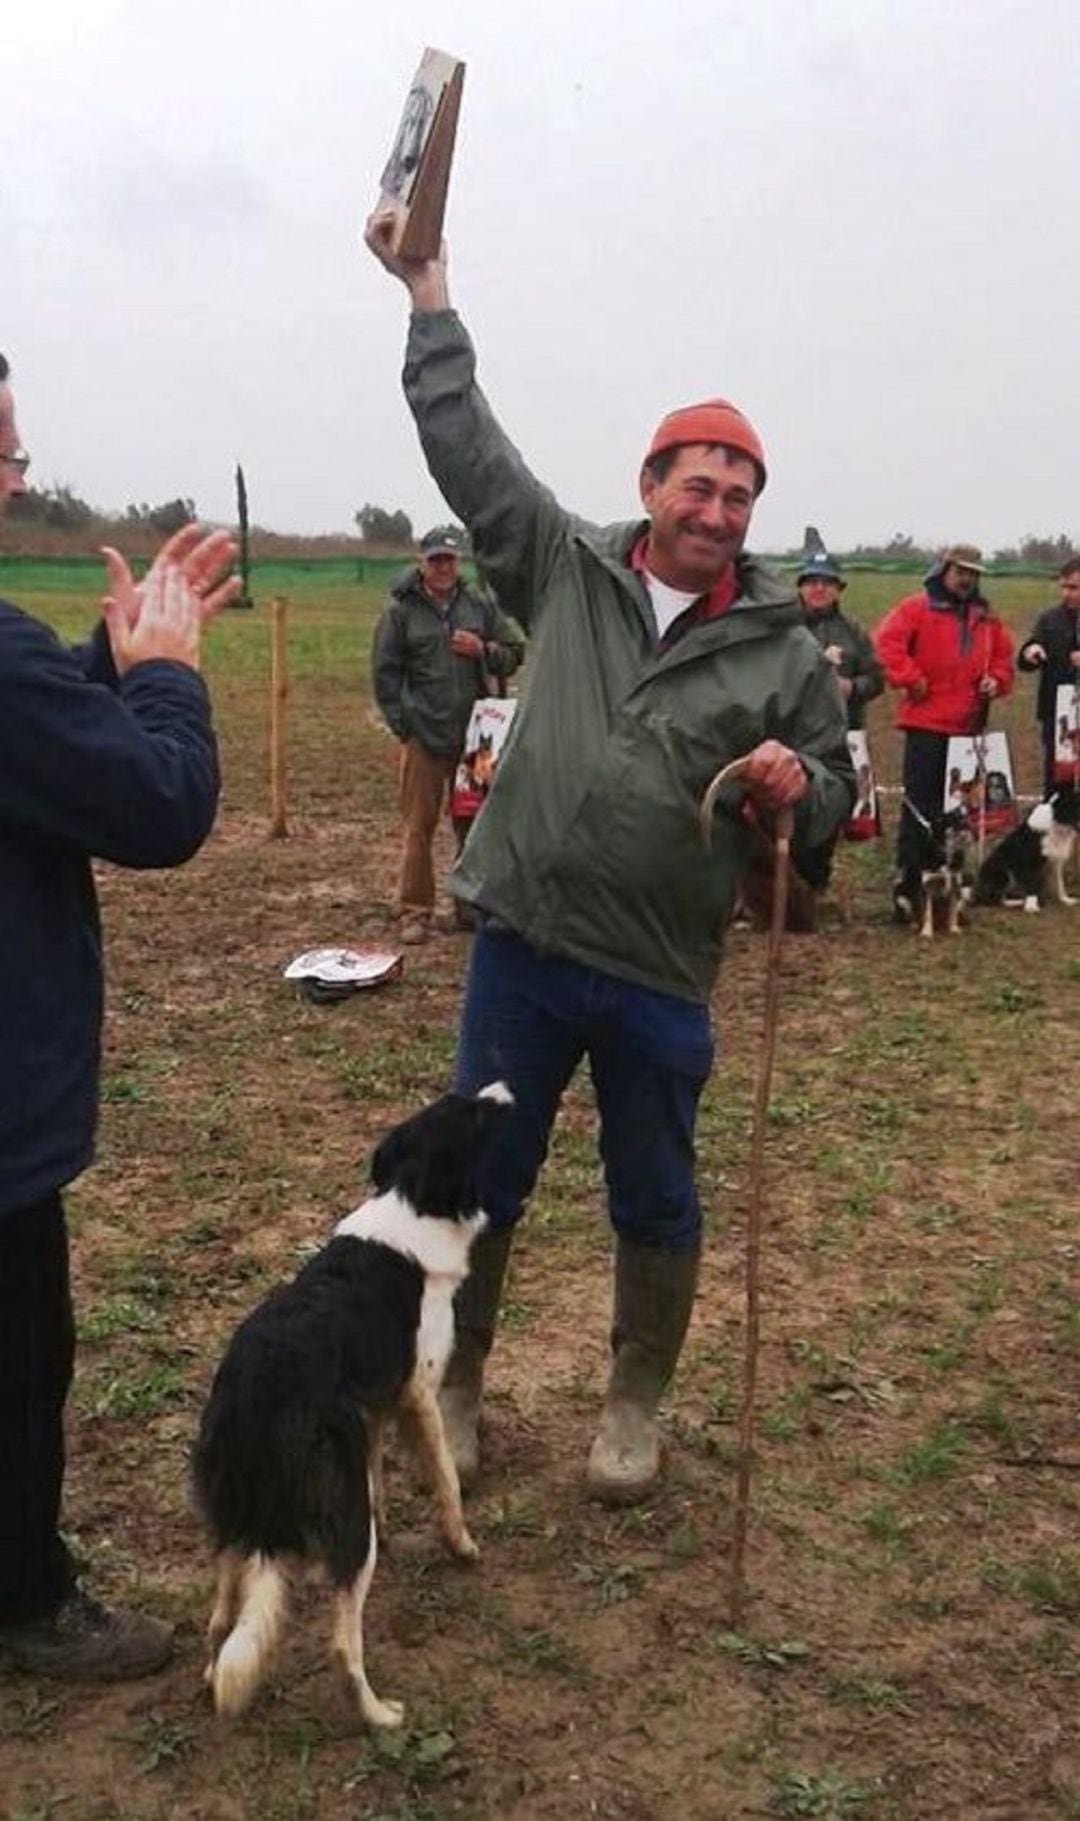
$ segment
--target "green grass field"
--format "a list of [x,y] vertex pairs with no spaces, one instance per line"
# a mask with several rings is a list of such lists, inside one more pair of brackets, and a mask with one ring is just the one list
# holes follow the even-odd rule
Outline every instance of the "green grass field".
[[[314,943],[392,940],[396,750],[370,709],[367,653],[380,590],[332,569],[280,571],[253,612],[225,614],[206,642],[225,778],[220,822],[202,854],[176,874],[144,875],[99,868],[109,979],[99,1160],[70,1198],[80,1343],[71,1425],[66,1527],[99,1592],[165,1612],[179,1626],[176,1664],[153,1682],[102,1690],[41,1685],[0,1671],[0,1816],[9,1821],[726,1821],[765,1816],[867,1821],[1076,1821],[1080,1814],[1080,1491],[1075,1399],[1080,1361],[1073,1086],[1077,1077],[1080,909],[981,913],[959,939],[925,943],[888,922],[886,844],[842,850],[837,891],[849,914],[784,945],[779,1047],[769,1130],[759,1414],[745,1620],[734,1632],[726,1597],[742,1346],[742,1267],[752,1090],[762,1014],[762,938],[736,929],[713,1005],[719,1057],[701,1106],[697,1163],[708,1232],[702,1284],[682,1367],[664,1408],[670,1462],[662,1491],[641,1510],[607,1514],[582,1499],[582,1471],[602,1395],[610,1314],[609,1246],[588,1081],[573,1084],[515,1256],[490,1381],[486,1467],[469,1514],[483,1556],[470,1572],[446,1561],[407,1463],[393,1461],[388,1491],[395,1553],[380,1563],[367,1613],[367,1658],[374,1686],[408,1704],[403,1733],[380,1739],[360,1727],[328,1670],[328,1608],[314,1584],[297,1585],[294,1624],[268,1687],[241,1723],[216,1724],[199,1681],[212,1570],[187,1498],[187,1457],[201,1401],[229,1330],[361,1196],[367,1156],[388,1124],[447,1083],[466,949],[454,936],[409,953],[400,983],[329,1008],[299,1002],[280,977],[285,960]],[[268,839],[269,592],[290,597],[289,839]],[[76,638],[93,624],[94,573],[5,567],[0,590]],[[1021,790],[1038,783],[1029,680],[996,713],[1013,734]],[[845,600],[868,622],[909,585],[906,578],[856,575]],[[1047,598],[1044,584],[1017,579],[992,591],[1018,632]],[[895,779],[898,746],[882,703],[871,728],[880,772]]]

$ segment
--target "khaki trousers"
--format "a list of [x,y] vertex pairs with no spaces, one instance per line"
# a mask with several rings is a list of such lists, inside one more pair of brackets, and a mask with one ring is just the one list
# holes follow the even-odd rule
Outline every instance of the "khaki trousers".
[[430,917],[435,905],[435,887],[432,847],[444,799],[457,765],[457,757],[433,755],[411,738],[402,747],[399,778],[402,845],[398,908],[403,917]]

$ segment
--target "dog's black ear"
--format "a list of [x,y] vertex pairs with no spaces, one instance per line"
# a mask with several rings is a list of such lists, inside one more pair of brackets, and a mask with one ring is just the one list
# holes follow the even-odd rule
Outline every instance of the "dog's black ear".
[[380,1194],[396,1186],[408,1192],[408,1182],[414,1180],[416,1159],[433,1120],[437,1120],[439,1111],[447,1097],[396,1125],[378,1144],[372,1158],[370,1169],[371,1180]]
[[403,1136],[404,1127],[396,1127],[378,1143],[372,1157],[369,1172],[371,1181],[379,1194],[385,1193],[393,1184],[407,1146]]

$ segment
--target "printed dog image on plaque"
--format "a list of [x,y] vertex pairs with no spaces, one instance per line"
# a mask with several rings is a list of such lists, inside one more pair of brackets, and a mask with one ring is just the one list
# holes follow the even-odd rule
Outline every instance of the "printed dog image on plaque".
[[487,796],[516,708],[515,698],[481,697],[473,705],[461,759],[457,767],[450,796],[450,814],[454,819],[471,818],[481,809]]
[[861,841],[877,837],[882,832],[877,790],[866,732],[852,729],[847,735],[848,748],[856,774],[857,788],[856,800],[850,817],[844,828],[845,839]]
[[965,812],[971,832],[976,832],[981,824],[989,834],[1012,828],[1016,820],[1014,775],[1007,736],[1002,730],[979,736],[952,736],[948,741],[943,807],[944,812],[959,810]]
[[1058,785],[1076,785],[1080,776],[1080,685],[1063,684],[1057,687],[1055,700],[1054,783]]
[[426,259],[437,257],[440,246],[465,67],[462,62],[443,51],[426,48],[408,92],[393,145],[380,181],[379,209],[393,208],[399,216],[393,240],[394,250],[407,258]]

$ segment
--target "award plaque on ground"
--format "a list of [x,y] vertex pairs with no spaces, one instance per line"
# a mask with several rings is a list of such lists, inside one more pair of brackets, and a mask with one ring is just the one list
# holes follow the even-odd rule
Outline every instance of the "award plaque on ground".
[[1017,818],[1013,769],[1007,734],[1003,731],[993,731],[980,736],[951,736],[948,741],[943,806],[945,812],[959,809],[964,812],[971,830],[980,828],[993,835],[1013,827]]
[[398,218],[393,244],[395,252],[407,258],[421,260],[435,258],[439,253],[465,69],[464,63],[442,51],[426,47],[409,90],[390,155],[380,181],[379,208],[394,208]]
[[842,831],[848,841],[862,841],[875,838],[881,834],[881,823],[877,789],[866,732],[852,729],[847,735],[848,748],[856,774],[857,793],[851,816]]

